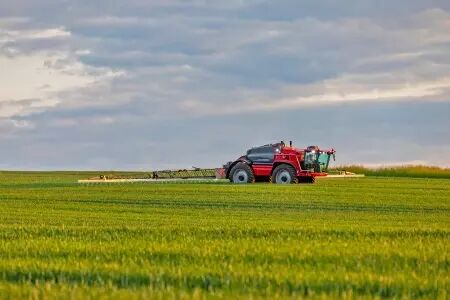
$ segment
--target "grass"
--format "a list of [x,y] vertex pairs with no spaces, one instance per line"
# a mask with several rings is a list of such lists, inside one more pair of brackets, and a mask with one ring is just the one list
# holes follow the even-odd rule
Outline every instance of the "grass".
[[335,170],[343,170],[360,174],[364,174],[367,176],[397,177],[428,178],[443,178],[450,179],[450,168],[444,168],[429,166],[419,166],[421,165],[413,166],[414,165],[397,166],[374,168],[368,168],[363,166],[357,165],[351,165],[347,166],[341,166],[332,169]]
[[90,174],[69,172],[47,173],[1,172],[0,177],[0,299],[34,298],[162,298],[249,298],[324,297],[361,298],[385,297],[404,298],[445,298],[450,296],[450,179],[383,178],[322,179],[313,185],[280,186],[267,184],[240,186],[224,184],[134,184],[82,186],[74,183],[75,179],[86,177]]

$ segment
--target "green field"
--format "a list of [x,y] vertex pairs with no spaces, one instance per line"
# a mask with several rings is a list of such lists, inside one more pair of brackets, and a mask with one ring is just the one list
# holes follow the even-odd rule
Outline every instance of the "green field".
[[391,178],[320,179],[316,184],[284,186],[261,184],[239,186],[227,184],[164,184],[78,185],[74,180],[90,176],[82,173],[36,173],[0,172],[0,299],[35,298],[49,299],[56,298],[234,298],[338,297],[446,298],[450,296],[450,179]]
[[399,177],[420,178],[441,178],[450,179],[450,168],[444,168],[433,166],[410,165],[400,166],[388,166],[376,168],[368,168],[363,166],[357,165],[350,165],[348,166],[341,166],[332,168],[333,171],[338,170],[343,170],[360,174],[364,174],[367,176]]

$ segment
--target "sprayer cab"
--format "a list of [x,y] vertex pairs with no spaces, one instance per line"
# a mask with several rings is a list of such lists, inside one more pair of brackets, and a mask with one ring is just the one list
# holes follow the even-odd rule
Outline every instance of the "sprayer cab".
[[335,150],[333,149],[326,150],[322,150],[317,146],[308,146],[304,151],[304,158],[302,168],[308,170],[315,172],[327,172],[330,161],[332,157],[335,161]]

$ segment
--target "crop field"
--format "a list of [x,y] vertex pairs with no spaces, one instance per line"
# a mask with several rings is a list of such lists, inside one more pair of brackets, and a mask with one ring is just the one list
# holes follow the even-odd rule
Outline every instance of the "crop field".
[[265,184],[243,185],[219,184],[156,184],[78,185],[76,179],[89,177],[93,174],[69,172],[40,173],[0,172],[0,299],[34,298],[39,299],[70,298],[74,299],[99,298],[133,299],[148,298],[214,298],[299,298],[303,297],[380,298],[449,298],[450,285],[450,179],[377,177],[338,179],[321,179],[314,185],[305,184],[284,186]]
[[450,168],[443,168],[431,166],[410,165],[402,166],[388,166],[377,168],[367,168],[362,166],[354,165],[348,166],[342,166],[334,168],[335,169],[344,170],[356,173],[363,174],[370,176],[397,177],[424,178],[441,178],[450,179]]

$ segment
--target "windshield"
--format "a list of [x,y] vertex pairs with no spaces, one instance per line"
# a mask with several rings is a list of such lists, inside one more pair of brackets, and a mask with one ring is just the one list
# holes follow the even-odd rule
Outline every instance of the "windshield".
[[326,152],[322,152],[310,151],[312,152],[307,152],[305,153],[304,164],[305,168],[309,170],[313,170],[315,172],[325,172],[327,171],[330,159],[330,154],[324,153]]
[[307,166],[314,165],[316,163],[317,159],[317,153],[314,151],[310,151],[312,152],[307,152],[305,153],[305,157],[304,159],[305,165],[309,165]]

